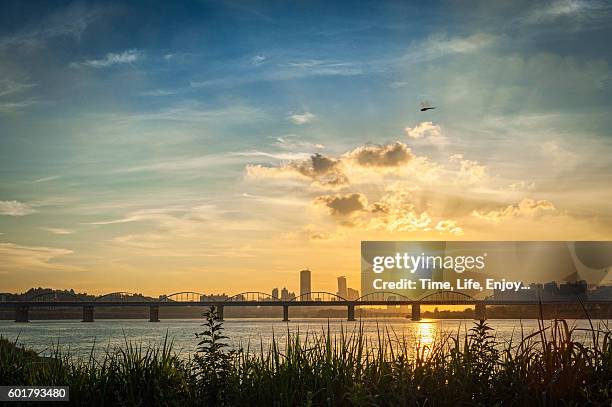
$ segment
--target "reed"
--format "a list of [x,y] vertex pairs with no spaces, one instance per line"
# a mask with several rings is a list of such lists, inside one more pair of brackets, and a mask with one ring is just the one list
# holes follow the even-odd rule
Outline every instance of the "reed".
[[[484,322],[475,323],[469,331],[443,335],[428,345],[412,342],[402,335],[380,326],[375,337],[366,334],[361,323],[351,330],[343,329],[336,336],[329,330],[288,333],[283,344],[276,337],[268,349],[260,345],[256,353],[249,346],[231,350],[224,346],[223,327],[212,308],[208,313],[194,357],[186,360],[175,353],[168,338],[159,346],[146,348],[126,340],[123,346],[106,350],[104,355],[95,355],[92,349],[89,359],[75,359],[55,348],[51,356],[45,358],[0,338],[0,384],[5,385],[69,385],[72,405],[117,406],[236,405],[296,406],[329,405],[389,405],[412,406],[435,405],[609,405],[612,398],[612,332],[606,327],[592,327],[587,331],[571,328],[562,320],[553,321],[530,335],[519,333],[515,339],[502,343],[495,338],[493,330]],[[577,341],[587,334],[589,341]]]

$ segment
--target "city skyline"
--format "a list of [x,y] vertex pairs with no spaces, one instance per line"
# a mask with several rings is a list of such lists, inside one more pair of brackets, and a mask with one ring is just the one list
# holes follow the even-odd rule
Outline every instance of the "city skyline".
[[[335,293],[339,275],[359,281],[361,240],[612,240],[612,116],[612,52],[606,39],[612,37],[612,8],[601,1],[495,2],[413,4],[398,1],[310,2],[289,7],[281,3],[224,1],[92,3],[60,0],[56,2],[3,2],[0,18],[0,277],[2,291],[23,291],[33,286],[78,287],[89,292],[142,291],[155,295],[187,288],[199,292],[239,291],[244,285],[265,293],[282,282],[298,293],[294,271],[307,267],[316,271],[321,290]],[[421,112],[421,103],[428,101],[437,108]]]
[[[525,282],[521,283],[530,286],[530,290],[512,291],[501,289],[486,290],[493,294],[489,297],[501,300],[543,300],[566,297],[578,297],[590,295],[597,299],[604,300],[609,300],[612,294],[612,284],[589,284],[584,280],[560,282],[552,280],[545,282]],[[370,295],[376,297],[378,292],[388,299],[399,300],[410,298],[417,301],[418,297],[407,297],[399,289],[397,292],[377,290],[361,295],[358,290],[346,286],[346,276],[337,276],[338,289],[336,293],[313,289],[297,293],[291,291],[285,286],[279,291],[278,286],[271,289],[270,297],[289,302],[294,299],[306,301],[318,301],[320,298],[313,298],[304,294],[330,294],[346,300],[355,300]],[[154,298],[141,292],[134,292],[92,293],[82,292],[78,290],[70,289],[37,288],[31,287],[27,291],[20,293],[0,292],[0,301],[5,301],[7,296],[22,295],[32,292],[69,292],[73,295],[99,296],[118,295],[133,295]],[[217,300],[224,300],[244,293],[269,295],[264,292],[254,292],[246,290],[236,293],[226,293],[225,291],[217,293],[199,293],[202,301]],[[167,298],[168,295],[181,294],[199,294],[194,292],[183,291],[175,293],[166,293],[159,295],[159,299]],[[472,294],[470,289],[453,289],[451,292]],[[425,295],[437,292],[447,292],[444,290],[428,290]],[[302,282],[303,272],[308,270],[300,270],[300,285]],[[344,297],[341,288],[346,288]]]

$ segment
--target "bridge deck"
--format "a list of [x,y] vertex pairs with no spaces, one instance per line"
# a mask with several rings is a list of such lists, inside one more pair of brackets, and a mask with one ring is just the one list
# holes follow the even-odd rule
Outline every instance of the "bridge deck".
[[[86,306],[101,307],[145,307],[149,306],[172,307],[197,306],[201,307],[218,306],[230,307],[245,306],[249,307],[272,306],[288,306],[292,307],[301,306],[390,306],[397,306],[417,304],[424,305],[471,305],[482,304],[494,306],[517,305],[539,305],[539,301],[522,300],[516,301],[483,301],[466,299],[449,301],[437,300],[412,301],[400,300],[334,301],[208,301],[12,301],[0,302],[0,308],[39,307],[82,307]],[[542,305],[563,305],[580,304],[580,301],[554,300],[541,301]],[[586,305],[607,305],[612,304],[612,300],[589,300],[581,302]]]

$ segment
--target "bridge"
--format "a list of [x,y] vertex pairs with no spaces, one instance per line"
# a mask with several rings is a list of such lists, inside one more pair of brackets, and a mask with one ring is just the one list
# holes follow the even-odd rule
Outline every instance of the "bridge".
[[612,300],[600,300],[594,301],[576,298],[572,301],[567,299],[539,301],[541,300],[496,300],[492,295],[481,300],[465,293],[454,291],[435,291],[414,299],[398,293],[385,291],[370,293],[356,299],[346,299],[330,292],[310,292],[291,299],[280,299],[269,294],[260,292],[244,292],[225,298],[210,297],[198,292],[184,291],[161,296],[157,299],[152,299],[141,294],[125,292],[114,292],[92,298],[82,299],[71,293],[65,292],[42,293],[26,299],[0,302],[0,309],[15,309],[15,322],[29,322],[29,310],[36,308],[82,308],[83,322],[94,322],[95,308],[122,307],[149,307],[149,322],[159,322],[159,311],[161,307],[188,307],[192,306],[203,307],[216,306],[219,318],[223,320],[225,307],[283,307],[283,321],[289,321],[289,307],[346,307],[348,321],[355,321],[355,306],[411,306],[412,320],[417,321],[421,319],[421,306],[465,305],[475,307],[475,319],[485,320],[487,306],[552,304],[561,305],[575,304],[592,305],[612,305]]

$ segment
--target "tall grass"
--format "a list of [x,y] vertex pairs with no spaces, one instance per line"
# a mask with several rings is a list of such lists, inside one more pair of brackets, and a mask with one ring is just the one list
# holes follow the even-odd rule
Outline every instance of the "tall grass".
[[168,340],[158,347],[143,347],[126,341],[122,347],[107,350],[101,359],[93,354],[86,360],[73,359],[56,349],[51,358],[44,358],[0,339],[0,385],[69,385],[72,404],[104,406],[209,405],[289,406],[304,405],[399,405],[403,406],[448,405],[610,405],[612,398],[612,335],[609,330],[592,327],[587,332],[592,338],[585,344],[575,339],[586,332],[569,327],[565,321],[554,321],[533,333],[502,343],[496,340],[493,330],[483,322],[475,323],[465,336],[458,333],[442,335],[429,345],[416,343],[385,328],[379,328],[375,337],[366,335],[362,325],[333,336],[329,328],[321,332],[289,333],[283,343],[275,338],[269,348],[260,347],[255,353],[249,347],[231,350],[224,346],[223,327],[212,309],[207,315],[194,358],[185,360],[175,354]]

